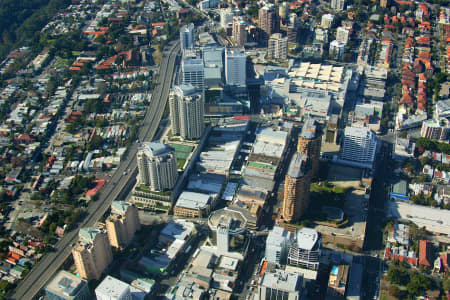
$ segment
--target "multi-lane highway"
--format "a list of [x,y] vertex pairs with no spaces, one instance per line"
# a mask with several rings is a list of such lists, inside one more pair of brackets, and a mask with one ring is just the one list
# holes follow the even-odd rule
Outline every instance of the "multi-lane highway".
[[[122,162],[114,174],[101,191],[99,199],[95,202],[90,204],[87,211],[88,215],[77,228],[65,234],[63,238],[55,245],[55,251],[50,253],[43,257],[40,261],[20,283],[11,296],[11,299],[24,300],[33,299],[39,291],[61,266],[71,253],[72,246],[77,240],[79,228],[84,227],[93,226],[98,220],[107,210],[113,200],[117,199],[121,194],[122,190],[130,187],[130,182],[134,181],[137,173],[136,162],[136,154],[138,147],[138,143],[134,143],[129,147],[126,159]],[[138,136],[140,141],[151,141],[154,137],[158,129],[167,102],[169,91],[172,81],[176,59],[180,49],[179,42],[170,42],[164,53],[160,66],[158,83],[154,91],[142,125],[140,128]]]

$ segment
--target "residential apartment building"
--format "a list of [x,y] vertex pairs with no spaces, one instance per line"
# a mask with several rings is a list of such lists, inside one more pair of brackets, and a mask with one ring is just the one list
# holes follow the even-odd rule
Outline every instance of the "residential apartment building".
[[345,52],[345,48],[346,44],[342,42],[336,41],[338,40],[333,40],[330,44],[329,49],[329,53],[332,58],[336,60],[338,60],[342,59]]
[[438,122],[434,120],[427,120],[423,122],[421,130],[421,136],[425,138],[443,141],[447,141],[449,139],[450,135],[450,129],[447,123],[443,123],[441,124]]
[[306,211],[309,205],[310,172],[308,165],[308,158],[306,154],[302,153],[295,153],[289,166],[289,168],[285,178],[284,191],[284,199],[283,199],[281,215],[285,221],[290,222],[297,221]]
[[334,265],[331,270],[328,283],[327,292],[327,296],[341,298],[339,299],[344,299],[345,294],[347,286],[349,274],[349,265]]
[[293,236],[290,232],[283,229],[282,227],[274,226],[272,230],[269,233],[266,240],[265,259],[269,262],[277,264],[284,263],[286,262],[288,251],[291,244],[293,240]]
[[177,171],[177,161],[175,151],[170,147],[164,144],[157,142],[146,142],[141,144],[137,154],[137,161],[139,173],[138,176],[138,184],[142,184],[148,186],[153,191],[161,191],[171,189],[173,188],[176,182],[178,174]]
[[100,279],[101,275],[112,261],[113,259],[112,252],[107,233],[104,229],[90,228],[81,228],[79,232],[79,239],[75,247],[72,251],[74,262],[76,266],[78,274],[82,278],[89,280],[95,279],[96,280]]
[[340,11],[344,10],[345,0],[331,0],[331,3],[330,4],[332,9]]
[[332,25],[334,21],[334,15],[330,14],[323,14],[321,20],[321,27],[324,28],[330,28]]
[[246,29],[247,25],[243,19],[238,17],[233,18],[232,29],[232,37],[234,42],[236,46],[241,47],[245,46],[244,45],[247,41],[247,33]]
[[140,229],[140,224],[138,212],[136,206],[131,203],[123,201],[113,201],[111,205],[111,211],[110,215],[106,220],[106,227],[109,240],[112,247],[119,248],[123,248],[127,247],[133,238],[136,231]]
[[233,22],[233,13],[231,9],[229,8],[225,8],[227,9],[221,9],[220,12],[220,24],[221,28],[225,29],[225,30],[230,27]]
[[318,232],[311,228],[303,227],[305,228],[297,229],[296,233],[295,240],[290,247],[288,255],[288,264],[294,266],[306,269],[314,270],[318,270],[319,266],[319,261],[321,244],[321,240]]
[[318,126],[313,118],[308,118],[306,121],[298,138],[297,152],[307,154],[311,165],[311,176],[314,177],[318,176],[319,170],[320,157],[321,141],[321,135]]
[[274,33],[278,33],[280,28],[279,19],[276,12],[276,8],[274,5],[270,4],[260,8],[258,12],[258,25],[262,32],[262,38],[265,40],[269,37]]
[[345,161],[352,162],[357,166],[372,168],[375,158],[378,140],[376,136],[369,128],[365,127],[349,127],[349,126],[345,128],[340,153],[340,159]]
[[341,26],[337,28],[336,35],[336,39],[339,43],[340,42],[347,44],[350,36],[350,30],[347,28]]
[[193,140],[199,139],[202,135],[204,130],[204,104],[203,93],[200,92],[193,86],[189,84],[185,85],[175,86],[170,92],[169,97],[169,101],[171,125],[172,134],[179,135],[184,139]]
[[180,42],[181,50],[189,49],[193,49],[195,40],[194,35],[195,31],[193,22],[189,24],[185,25],[180,28]]
[[285,60],[287,59],[288,51],[288,37],[284,37],[279,33],[275,33],[270,36],[268,44],[268,50],[267,55],[269,59]]

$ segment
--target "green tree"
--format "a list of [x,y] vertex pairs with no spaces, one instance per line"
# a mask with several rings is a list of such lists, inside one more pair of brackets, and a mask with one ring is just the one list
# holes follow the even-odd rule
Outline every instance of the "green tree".
[[394,297],[398,299],[401,297],[401,292],[398,286],[394,285],[391,285],[389,288],[389,294]]
[[417,296],[421,294],[421,292],[427,291],[428,290],[432,287],[431,280],[426,277],[425,275],[417,273],[418,272],[413,272],[410,276],[410,280],[408,284],[406,286],[409,294],[413,296]]
[[444,292],[445,291],[450,291],[450,278],[445,278],[447,279],[444,279],[442,284]]
[[388,271],[386,279],[390,282],[394,284],[398,284],[403,285],[407,283],[409,278],[408,273],[403,267],[392,266]]

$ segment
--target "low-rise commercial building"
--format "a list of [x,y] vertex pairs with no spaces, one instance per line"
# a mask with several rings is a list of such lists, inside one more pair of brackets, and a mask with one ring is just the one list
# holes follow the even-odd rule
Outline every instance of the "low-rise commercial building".
[[302,279],[301,275],[294,273],[288,273],[282,270],[276,270],[276,273],[265,272],[261,281],[259,288],[259,300],[274,300],[278,299],[295,300],[299,300],[301,295]]
[[174,215],[178,217],[193,218],[199,218],[206,217],[209,213],[213,201],[212,200],[211,196],[206,194],[186,191],[181,193],[174,208]]
[[87,281],[76,276],[66,271],[61,270],[52,278],[45,288],[46,297],[50,300],[90,300],[90,292],[88,286]]

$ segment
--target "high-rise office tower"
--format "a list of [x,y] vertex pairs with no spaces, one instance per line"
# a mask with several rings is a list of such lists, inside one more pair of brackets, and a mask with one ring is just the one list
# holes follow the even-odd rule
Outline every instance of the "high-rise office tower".
[[314,119],[310,118],[306,120],[306,121],[298,138],[297,152],[307,154],[309,158],[311,165],[311,176],[314,177],[318,176],[320,159],[321,141],[321,136],[319,132],[318,126]]
[[91,298],[89,289],[87,281],[67,271],[61,270],[49,281],[45,287],[46,296],[48,300],[90,300]]
[[266,40],[274,33],[278,33],[280,28],[279,19],[276,12],[275,6],[271,5],[261,7],[258,12],[258,25],[260,29],[261,29],[263,33],[262,37],[265,41]]
[[182,80],[183,84],[190,84],[202,91],[204,90],[204,63],[202,58],[198,57],[188,56],[184,56],[182,60]]
[[243,47],[244,45],[247,41],[247,35],[246,26],[247,26],[245,22],[242,18],[236,17],[233,19],[232,30],[233,40],[236,45],[236,46]]
[[268,43],[268,58],[275,59],[283,60],[287,59],[288,51],[288,37],[284,37],[279,33],[275,33],[271,35],[271,36]]
[[199,92],[196,88],[189,84],[190,85],[185,85],[175,86],[171,91],[169,95],[169,100],[171,124],[172,133],[175,135],[179,135],[184,138],[192,140],[194,139],[198,139],[202,136],[204,128],[204,106],[203,93]]
[[340,11],[344,9],[345,1],[346,0],[331,0],[331,8],[335,10],[339,10]]
[[149,186],[152,191],[161,191],[173,188],[176,182],[178,173],[177,172],[177,161],[174,150],[170,147],[164,144],[156,142],[147,142],[142,143],[137,153],[137,162],[139,171],[138,178],[138,183]]
[[229,8],[225,8],[227,9],[221,9],[220,12],[220,24],[223,29],[227,29],[233,22],[233,13],[231,9]]
[[246,56],[244,50],[234,49],[226,49],[225,58],[225,76],[227,85],[240,86],[246,86]]
[[92,228],[81,228],[79,232],[79,239],[72,252],[75,264],[80,277],[89,280],[93,279],[97,280],[100,279],[101,275],[113,259],[112,252],[108,237],[106,231],[102,229]]
[[321,240],[319,235],[316,230],[311,228],[303,227],[302,229],[297,229],[294,243],[292,243],[289,250],[288,259],[288,264],[291,265],[306,269],[314,270],[318,270],[319,266],[319,261],[321,244]]
[[284,197],[282,207],[282,216],[285,221],[290,222],[297,221],[306,211],[309,205],[310,179],[308,164],[308,158],[306,154],[302,153],[296,153],[293,157],[285,178],[284,193]]
[[137,208],[131,203],[123,201],[113,201],[111,207],[111,212],[110,216],[106,220],[106,227],[108,235],[109,240],[112,247],[119,248],[124,248],[129,245],[136,231],[140,229],[140,224],[138,212]]
[[180,42],[181,50],[190,49],[194,47],[195,38],[194,37],[195,30],[194,29],[194,25],[195,24],[192,23],[185,25],[180,28]]
[[356,127],[346,127],[344,131],[344,135],[341,147],[340,154],[340,158],[346,161],[353,162],[359,165],[363,165],[370,168],[374,164],[378,140],[375,134],[368,128],[364,127],[360,128]]

